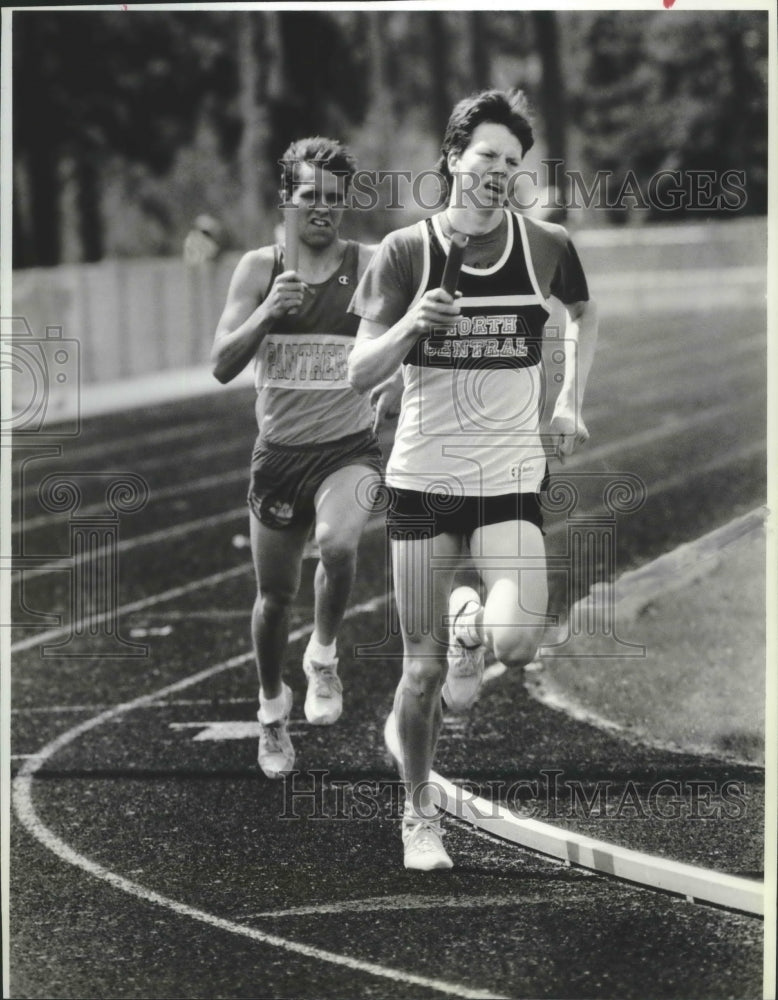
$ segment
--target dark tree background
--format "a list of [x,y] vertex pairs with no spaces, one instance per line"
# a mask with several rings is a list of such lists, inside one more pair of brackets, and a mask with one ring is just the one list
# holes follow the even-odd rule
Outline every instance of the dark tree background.
[[[420,171],[433,165],[448,114],[455,100],[486,86],[523,86],[537,111],[538,147],[545,157],[567,163],[570,149],[577,150],[570,168],[584,172],[609,171],[617,179],[632,173],[644,184],[659,170],[746,171],[748,201],[743,211],[765,213],[767,192],[767,13],[723,12],[383,11],[174,11],[144,12],[31,10],[13,15],[14,266],[25,267],[121,255],[176,254],[194,215],[207,211],[222,219],[236,247],[270,238],[276,215],[278,159],[292,138],[320,131],[351,143],[364,167]],[[378,212],[371,220],[377,234],[398,219]],[[676,218],[685,212],[649,212],[643,217]],[[624,211],[612,211],[608,221],[633,221]]]

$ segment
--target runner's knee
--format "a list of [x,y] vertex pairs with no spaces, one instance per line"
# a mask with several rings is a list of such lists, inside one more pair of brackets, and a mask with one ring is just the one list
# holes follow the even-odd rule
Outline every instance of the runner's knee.
[[358,532],[345,531],[337,527],[329,525],[319,525],[316,531],[316,539],[319,546],[321,559],[325,566],[338,566],[348,563],[355,558],[358,536]]
[[522,667],[534,660],[541,637],[541,630],[529,627],[519,628],[492,629],[493,650],[496,660],[507,667],[512,668]]
[[435,693],[442,685],[445,675],[445,668],[442,660],[436,657],[422,657],[413,655],[406,657],[403,668],[403,678],[406,688],[416,694],[422,695]]
[[256,598],[255,607],[264,620],[276,620],[287,614],[296,595],[296,591],[277,589],[272,591],[261,592]]

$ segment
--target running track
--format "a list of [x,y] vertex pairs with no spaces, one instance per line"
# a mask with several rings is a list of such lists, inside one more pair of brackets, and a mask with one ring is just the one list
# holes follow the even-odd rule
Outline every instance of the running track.
[[[11,996],[362,997],[503,996],[516,997],[760,997],[763,923],[753,917],[691,903],[553,862],[450,823],[448,842],[458,867],[440,880],[403,872],[392,804],[394,770],[385,758],[381,731],[399,669],[397,636],[392,632],[383,535],[377,522],[365,536],[352,606],[340,643],[348,706],[339,725],[315,731],[302,723],[299,655],[310,624],[310,562],[295,614],[288,670],[296,695],[293,731],[300,769],[328,772],[316,787],[308,774],[296,790],[318,795],[290,800],[290,788],[264,780],[254,766],[255,679],[248,647],[248,615],[254,593],[246,537],[245,470],[253,436],[251,393],[226,389],[211,396],[88,420],[77,440],[49,440],[60,455],[15,454],[13,483],[19,576],[15,590],[12,745],[16,809],[11,840]],[[626,571],[765,502],[765,318],[758,284],[699,274],[708,298],[691,284],[679,303],[675,285],[650,313],[606,313],[587,409],[591,446],[563,469],[579,485],[581,510],[602,514],[602,478],[637,474],[648,489],[644,505],[617,519],[617,564],[594,566],[595,579]],[[594,835],[708,867],[758,878],[761,868],[761,772],[754,767],[634,746],[531,702],[518,675],[510,674],[492,682],[471,718],[445,726],[438,769],[448,776],[488,783],[533,779],[557,769],[586,788],[607,780],[617,793],[632,781],[642,794],[660,779],[743,781],[750,809],[739,820],[668,822],[626,817],[602,821]],[[106,565],[105,553],[72,548],[75,519],[100,526],[108,483],[124,476],[141,488],[137,511],[117,518],[114,538],[118,616],[108,602],[101,620],[72,598],[81,580],[93,594]],[[560,613],[589,586],[592,577],[552,578],[552,607]],[[564,518],[548,519],[550,555],[564,552]],[[50,507],[70,503],[54,475],[79,487],[80,506],[55,513]],[[378,814],[360,820],[353,810],[367,787]]]

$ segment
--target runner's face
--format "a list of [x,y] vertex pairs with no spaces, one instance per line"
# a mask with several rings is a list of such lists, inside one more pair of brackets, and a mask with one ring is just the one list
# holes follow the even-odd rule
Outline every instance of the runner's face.
[[298,215],[298,231],[300,240],[313,249],[323,249],[333,243],[338,237],[338,232],[344,211],[345,179],[308,163],[299,163],[296,169],[296,180],[291,202],[300,208]]
[[448,165],[454,179],[452,197],[457,199],[457,204],[492,210],[504,204],[506,200],[510,180],[519,169],[523,155],[521,144],[516,136],[504,125],[491,122],[482,122],[473,131],[469,145],[460,153],[449,153]]

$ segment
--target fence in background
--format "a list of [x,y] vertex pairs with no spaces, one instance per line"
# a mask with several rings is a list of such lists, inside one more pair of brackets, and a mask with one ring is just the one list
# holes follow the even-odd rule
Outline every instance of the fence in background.
[[217,321],[223,307],[229,281],[240,254],[228,254],[216,262],[187,266],[182,260],[161,258],[120,260],[17,271],[13,275],[13,315],[25,317],[35,336],[43,336],[47,326],[61,327],[65,336],[80,341],[81,385],[132,377],[153,372],[192,367],[207,361]]
[[[232,253],[213,263],[191,266],[178,259],[113,260],[89,265],[67,265],[13,272],[13,315],[25,317],[35,336],[44,337],[47,326],[61,327],[63,336],[76,339],[80,345],[81,385],[86,385],[206,364],[216,324],[225,299],[229,281],[240,254]],[[588,230],[574,233],[574,240],[585,265],[591,288],[603,314],[661,307],[661,302],[674,309],[695,301],[697,309],[765,294],[767,223],[762,217],[681,225],[669,224],[627,229]]]

